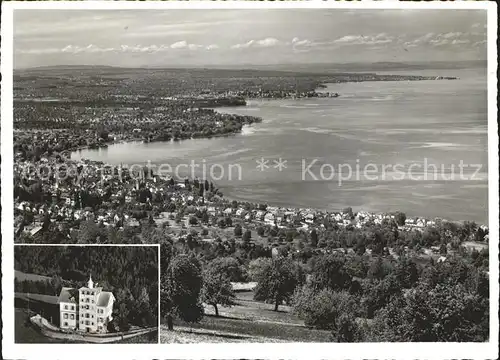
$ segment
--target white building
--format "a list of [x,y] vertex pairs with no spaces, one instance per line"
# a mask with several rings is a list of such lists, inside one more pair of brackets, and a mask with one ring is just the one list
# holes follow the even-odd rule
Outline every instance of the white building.
[[103,333],[107,332],[107,325],[112,319],[112,312],[115,299],[112,292],[102,291],[102,287],[94,287],[94,284],[90,276],[87,287],[82,287],[78,289],[63,287],[59,296],[58,302],[60,307],[60,328],[67,330],[75,330],[83,332],[98,333]]

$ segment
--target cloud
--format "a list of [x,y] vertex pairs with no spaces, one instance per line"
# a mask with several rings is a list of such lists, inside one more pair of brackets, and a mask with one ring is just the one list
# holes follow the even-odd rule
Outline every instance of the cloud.
[[184,40],[185,41],[179,41],[171,44],[170,47],[172,49],[182,49],[195,50],[200,49],[205,47],[205,46],[197,44],[191,44]]
[[378,45],[391,43],[394,41],[394,37],[390,36],[385,33],[380,33],[376,35],[347,35],[337,39],[333,41],[334,44],[341,45]]
[[232,49],[243,49],[253,47],[261,48],[272,47],[279,45],[281,43],[278,39],[269,37],[264,39],[258,40],[249,40],[248,42],[244,43],[236,44],[231,46]]
[[460,32],[448,32],[450,33],[440,34],[440,37],[442,37],[446,39],[455,39],[461,36],[463,34]]
[[150,45],[119,45],[115,47],[101,47],[91,44],[84,46],[72,45],[68,45],[61,48],[48,48],[32,49],[34,48],[27,49],[17,48],[15,53],[22,54],[47,54],[64,53],[69,54],[92,53],[107,53],[111,52],[118,53],[153,53],[176,50],[196,50],[200,49],[213,50],[220,48],[215,44],[207,45],[207,46],[196,44],[191,44],[185,41],[179,41],[169,45],[158,45],[154,44]]
[[256,45],[262,47],[270,47],[278,45],[281,42],[275,38],[265,38],[267,39],[260,40],[256,42]]
[[476,36],[482,36],[482,34],[474,33],[452,32],[442,33],[437,34],[433,33],[429,33],[406,42],[404,45],[408,47],[422,46],[424,45],[438,47],[449,45],[451,46],[456,45],[463,45],[468,44],[472,42],[471,38],[473,38]]
[[311,41],[306,39],[301,40],[297,37],[294,37],[292,40],[292,44],[294,47],[297,46],[311,46],[315,44]]
[[185,41],[179,41],[170,45],[170,48],[175,49],[183,49],[187,47],[188,47],[188,43]]
[[452,45],[467,44],[470,43],[470,40],[466,39],[461,40],[457,39],[455,39],[451,42],[451,46]]

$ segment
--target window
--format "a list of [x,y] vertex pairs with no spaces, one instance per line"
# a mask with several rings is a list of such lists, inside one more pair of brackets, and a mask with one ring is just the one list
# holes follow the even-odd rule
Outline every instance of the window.
[[66,322],[64,322],[64,326],[68,326],[68,323]]
[[89,321],[88,320],[84,323],[87,325],[89,325]]
[[85,315],[86,318],[89,318],[89,314],[87,312]]
[[71,310],[74,310],[75,308],[76,307],[72,305],[71,308]]
[[89,305],[87,305],[86,307],[87,311],[89,309]]
[[74,314],[71,314],[70,317],[71,320],[74,320]]
[[66,311],[68,309],[68,305],[65,305],[64,308]]
[[65,313],[64,315],[64,319],[68,319],[68,314]]
[[94,318],[94,315],[92,315],[92,318]]
[[94,303],[94,300],[92,300],[92,303]]
[[94,325],[94,322],[92,322],[91,325]]

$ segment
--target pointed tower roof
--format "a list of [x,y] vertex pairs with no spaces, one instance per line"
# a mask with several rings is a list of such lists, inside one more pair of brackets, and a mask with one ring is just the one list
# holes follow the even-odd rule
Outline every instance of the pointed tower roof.
[[88,284],[87,283],[88,287],[88,288],[92,289],[94,284],[91,277],[91,275],[90,273]]

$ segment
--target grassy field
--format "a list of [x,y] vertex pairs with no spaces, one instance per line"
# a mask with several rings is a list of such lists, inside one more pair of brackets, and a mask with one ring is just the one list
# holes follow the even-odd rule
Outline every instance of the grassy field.
[[303,321],[290,312],[290,308],[281,305],[278,312],[273,311],[274,305],[253,301],[253,292],[237,292],[237,305],[230,307],[219,307],[219,317],[215,317],[213,307],[205,307],[205,317],[198,323],[192,324],[177,321],[174,326],[174,331],[168,331],[165,325],[161,327],[160,336],[160,342],[165,343],[225,342],[330,342],[330,331],[310,329],[304,326]]
[[28,293],[22,293],[16,292],[15,294],[15,298],[26,301],[36,301],[45,303],[49,304],[53,304],[57,305],[58,303],[58,296],[48,295]]
[[15,270],[15,279],[18,281],[24,281],[28,280],[29,281],[50,281],[51,277],[34,274],[25,273],[17,270]]

